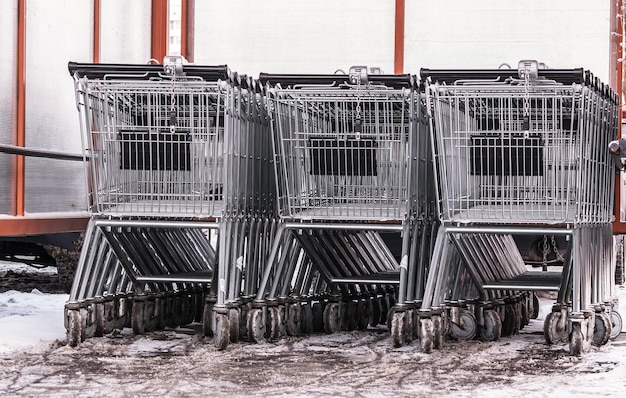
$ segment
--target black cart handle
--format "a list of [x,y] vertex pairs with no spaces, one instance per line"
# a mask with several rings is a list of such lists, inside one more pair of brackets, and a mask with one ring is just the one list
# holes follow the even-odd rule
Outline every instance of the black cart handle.
[[[164,72],[165,74],[163,65],[157,64],[101,64],[69,62],[67,67],[71,76],[86,77],[89,79],[104,78],[105,76],[111,79],[121,78],[128,79],[148,79],[163,76]],[[186,76],[190,76],[199,77],[207,81],[215,81],[220,80],[229,81],[232,79],[232,75],[227,65],[207,66],[187,64],[183,66],[183,71]]]

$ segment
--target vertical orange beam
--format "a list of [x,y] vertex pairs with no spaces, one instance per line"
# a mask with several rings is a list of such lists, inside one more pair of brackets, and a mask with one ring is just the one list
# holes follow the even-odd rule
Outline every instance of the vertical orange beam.
[[167,52],[168,30],[168,23],[169,19],[168,10],[168,0],[152,0],[151,36],[151,57],[161,63]]
[[403,74],[404,54],[404,36],[405,14],[405,0],[395,0],[395,32],[394,55],[394,74]]
[[101,30],[100,25],[101,20],[100,19],[100,11],[101,9],[100,4],[100,0],[94,0],[93,21],[93,63],[100,63],[100,34]]
[[195,10],[195,0],[182,0],[181,7],[181,55],[190,62],[193,62],[194,56],[194,32]]
[[[26,55],[26,0],[18,0],[18,7],[17,36],[17,74],[16,78],[17,86],[17,119],[15,137],[15,145],[25,147],[25,111]],[[15,156],[14,166],[14,196],[15,200],[14,207],[14,214],[22,217],[25,213],[25,158],[22,156]]]

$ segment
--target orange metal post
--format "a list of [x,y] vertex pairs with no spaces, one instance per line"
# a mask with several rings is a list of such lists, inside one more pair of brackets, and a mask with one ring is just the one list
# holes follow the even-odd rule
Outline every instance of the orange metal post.
[[194,29],[195,7],[195,0],[182,0],[181,9],[181,55],[190,62],[193,62],[194,56]]
[[168,23],[169,19],[168,14],[168,0],[152,0],[151,36],[151,57],[161,63],[167,52],[168,30]]
[[100,0],[95,0],[93,5],[94,9],[93,16],[94,19],[93,24],[93,63],[99,63],[100,61],[100,17],[100,11],[101,9],[100,4]]
[[[15,137],[15,145],[25,147],[25,62],[26,28],[26,0],[18,0],[17,53],[17,74],[16,78],[17,86],[17,119]],[[25,160],[23,156],[15,156],[14,193],[15,202],[14,207],[14,213],[19,216],[23,216],[25,212]]]
[[404,54],[404,35],[405,13],[405,0],[395,0],[395,34],[394,57],[394,74],[403,74]]

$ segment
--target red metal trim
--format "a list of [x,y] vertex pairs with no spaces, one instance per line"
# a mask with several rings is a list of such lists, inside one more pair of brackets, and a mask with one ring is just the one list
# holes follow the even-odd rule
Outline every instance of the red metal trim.
[[93,14],[94,21],[93,24],[93,63],[100,63],[100,43],[101,23],[100,12],[101,14],[100,0],[94,0],[93,7],[94,7]]
[[395,0],[395,32],[394,55],[394,74],[403,74],[404,54],[404,36],[405,14],[405,0]]
[[162,63],[167,51],[168,35],[168,0],[152,0],[151,34],[151,58],[152,58]]
[[84,231],[86,229],[89,217],[46,218],[39,218],[21,217],[17,216],[8,218],[0,218],[0,236],[14,236],[37,235],[51,233],[58,233]]
[[195,9],[195,0],[182,0],[181,7],[181,55],[185,57],[189,62],[193,62],[194,56],[194,31]]
[[[26,75],[25,71],[26,55],[26,0],[18,0],[18,7],[17,36],[17,74],[16,78],[17,86],[17,112],[16,116],[17,120],[15,135],[15,145],[25,147],[25,91]],[[14,214],[21,216],[25,214],[25,158],[22,156],[15,156],[14,165],[14,182],[13,186],[14,194]]]

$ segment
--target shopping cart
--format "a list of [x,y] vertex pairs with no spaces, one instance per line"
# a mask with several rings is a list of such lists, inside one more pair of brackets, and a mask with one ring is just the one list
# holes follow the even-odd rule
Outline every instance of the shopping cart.
[[[515,333],[536,310],[536,300],[528,291],[546,290],[559,292],[553,312],[546,317],[544,330],[548,343],[568,341],[572,354],[579,354],[592,343],[605,344],[614,329],[622,328],[613,290],[612,212],[614,173],[607,147],[617,134],[618,99],[610,89],[583,69],[562,70],[540,69],[535,61],[521,61],[518,70],[421,70],[433,137],[436,171],[438,212],[443,225],[439,230],[421,310],[426,313],[446,308],[452,336],[459,338],[472,338],[478,333],[486,340],[495,340],[502,334]],[[514,239],[527,235],[540,237],[543,264],[546,269],[548,254],[559,258],[563,271],[541,272],[529,271]],[[423,333],[426,346],[432,340],[441,342],[442,336],[433,331],[432,320],[426,317]]]
[[[82,135],[89,152],[88,174],[93,214],[68,305],[68,334],[71,344],[77,344],[85,330],[102,329],[100,316],[102,306],[93,306],[92,302],[114,302],[108,309],[124,307],[136,333],[164,325],[179,325],[202,319],[206,336],[215,333],[216,345],[222,348],[239,337],[240,299],[255,294],[253,279],[244,278],[245,273],[255,276],[265,256],[259,236],[267,238],[269,221],[275,213],[269,130],[260,86],[252,79],[234,74],[225,66],[201,66],[186,64],[182,57],[166,57],[163,65],[69,64],[70,73],[74,78]],[[116,314],[105,314],[104,319],[121,317],[119,309]]]
[[[416,287],[407,281],[419,280],[415,275],[421,246],[419,239],[428,223],[427,184],[430,144],[413,76],[367,74],[367,67],[352,67],[349,74],[321,75],[283,75],[261,74],[260,81],[267,85],[268,106],[271,122],[278,197],[279,224],[253,308],[248,317],[250,337],[254,341],[312,330],[331,332],[385,323],[391,306],[399,315],[416,300]],[[397,339],[405,338],[402,332]]]

